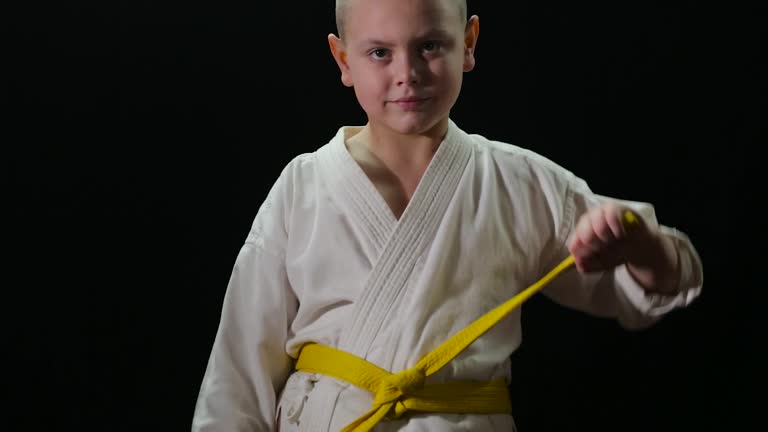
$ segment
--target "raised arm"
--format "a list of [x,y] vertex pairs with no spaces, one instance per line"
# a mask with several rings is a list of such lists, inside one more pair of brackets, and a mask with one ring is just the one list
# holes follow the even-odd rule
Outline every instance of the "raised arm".
[[[545,290],[546,294],[558,303],[599,316],[617,318],[625,328],[642,328],[651,325],[663,315],[673,309],[686,306],[699,295],[703,282],[703,271],[700,259],[691,241],[684,233],[658,223],[653,206],[646,203],[626,201],[594,194],[582,180],[574,178],[564,190],[565,201],[559,221],[552,263],[570,254],[574,254],[577,270],[563,275]],[[628,209],[637,222],[629,225],[622,223],[622,217]]]

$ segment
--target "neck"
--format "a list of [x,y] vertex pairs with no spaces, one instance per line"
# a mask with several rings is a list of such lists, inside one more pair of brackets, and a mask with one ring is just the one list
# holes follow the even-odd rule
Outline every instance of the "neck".
[[420,176],[426,168],[446,135],[448,127],[448,119],[446,118],[427,131],[417,134],[402,134],[385,127],[368,122],[362,133],[366,134],[368,149],[391,170],[400,176],[409,176],[416,173]]

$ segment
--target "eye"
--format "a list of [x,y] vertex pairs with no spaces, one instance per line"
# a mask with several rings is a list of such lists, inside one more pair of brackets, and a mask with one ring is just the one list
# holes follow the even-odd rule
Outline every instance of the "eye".
[[440,42],[436,41],[427,41],[429,42],[425,42],[422,46],[422,50],[427,53],[432,53],[440,49],[441,45]]
[[379,48],[371,51],[369,54],[370,55],[376,59],[382,59],[386,58],[389,54],[389,50],[381,48]]

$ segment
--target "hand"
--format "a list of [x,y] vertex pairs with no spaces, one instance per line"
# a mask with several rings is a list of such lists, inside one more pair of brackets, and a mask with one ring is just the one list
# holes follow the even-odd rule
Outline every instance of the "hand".
[[576,226],[573,237],[569,241],[568,248],[574,259],[575,265],[580,272],[591,272],[609,270],[621,264],[626,264],[631,275],[648,292],[672,293],[676,290],[679,280],[679,268],[677,251],[672,240],[662,234],[658,229],[651,227],[638,215],[626,207],[612,201],[590,210],[581,217]]

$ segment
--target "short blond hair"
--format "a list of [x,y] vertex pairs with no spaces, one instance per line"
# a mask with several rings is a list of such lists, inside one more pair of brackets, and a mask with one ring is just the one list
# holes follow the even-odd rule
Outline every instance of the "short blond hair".
[[[338,35],[341,38],[343,38],[344,29],[345,25],[345,15],[346,9],[351,0],[336,0],[335,16]],[[459,9],[460,15],[462,22],[467,22],[467,0],[451,0],[456,2]]]

